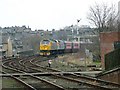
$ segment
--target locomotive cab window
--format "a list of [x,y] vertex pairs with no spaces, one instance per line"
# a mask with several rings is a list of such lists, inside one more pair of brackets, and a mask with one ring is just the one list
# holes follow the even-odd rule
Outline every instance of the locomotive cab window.
[[40,43],[43,44],[49,44],[49,40],[44,40]]

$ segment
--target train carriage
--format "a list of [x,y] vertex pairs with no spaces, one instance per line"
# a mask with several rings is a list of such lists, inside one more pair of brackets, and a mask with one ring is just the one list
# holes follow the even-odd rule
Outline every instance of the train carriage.
[[72,52],[75,53],[79,51],[80,46],[79,42],[75,41],[72,43]]
[[65,52],[67,53],[71,53],[72,51],[72,42],[68,41],[65,41]]

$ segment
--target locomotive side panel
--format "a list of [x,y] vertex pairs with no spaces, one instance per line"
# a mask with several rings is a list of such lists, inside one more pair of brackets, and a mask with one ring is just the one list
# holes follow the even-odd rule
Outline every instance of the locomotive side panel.
[[58,47],[56,42],[54,41],[50,41],[51,45],[51,50],[57,50]]
[[65,45],[64,41],[60,40],[58,41],[59,47],[58,52],[59,54],[63,54],[65,49]]
[[57,54],[57,52],[58,46],[56,41],[55,40],[51,40],[51,50],[50,51],[51,55],[53,55]]

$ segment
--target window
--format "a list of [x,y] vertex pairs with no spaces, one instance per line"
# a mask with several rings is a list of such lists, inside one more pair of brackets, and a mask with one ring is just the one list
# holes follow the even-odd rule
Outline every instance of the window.
[[43,44],[49,44],[49,40],[44,40],[40,43]]

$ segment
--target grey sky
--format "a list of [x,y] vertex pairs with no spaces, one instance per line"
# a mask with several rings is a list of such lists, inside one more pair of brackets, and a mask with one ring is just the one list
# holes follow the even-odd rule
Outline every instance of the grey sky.
[[105,2],[109,4],[113,3],[117,5],[119,0],[0,0],[0,26],[4,27],[7,26],[20,26],[24,25],[29,26],[33,29],[31,30],[38,29],[42,29],[46,30],[47,29],[51,30],[52,28],[57,29],[63,28],[65,26],[74,25],[78,22],[76,20],[80,18],[81,18],[81,22],[78,24],[81,25],[89,24],[88,20],[86,19],[87,13],[89,9],[89,6],[94,4],[95,2],[100,3],[105,1]]

